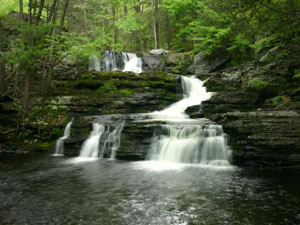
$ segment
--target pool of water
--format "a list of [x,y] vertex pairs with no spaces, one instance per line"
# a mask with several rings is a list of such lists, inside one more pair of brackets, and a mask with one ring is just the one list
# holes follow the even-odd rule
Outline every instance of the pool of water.
[[62,157],[59,158],[41,154],[29,154],[25,155],[0,155],[0,224],[81,224],[122,225],[127,224],[138,225],[142,224],[149,225],[187,224],[192,225],[238,224],[255,225],[273,224],[277,225],[300,224],[300,172],[286,171],[258,170],[227,167],[217,169],[212,167],[188,166],[177,164],[167,165],[157,164],[150,162],[133,162],[104,160],[80,161]]

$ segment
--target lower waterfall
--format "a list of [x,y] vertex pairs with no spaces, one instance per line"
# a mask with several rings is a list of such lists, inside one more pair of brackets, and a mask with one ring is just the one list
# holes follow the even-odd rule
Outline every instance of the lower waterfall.
[[68,138],[70,137],[70,133],[72,122],[73,124],[73,118],[67,125],[64,131],[64,132],[63,136],[59,138],[56,142],[56,146],[55,153],[54,152],[53,156],[64,156],[64,141]]
[[196,163],[219,166],[225,166],[229,165],[228,160],[230,156],[230,151],[226,143],[226,136],[223,131],[222,126],[218,125],[162,125],[160,130],[158,130],[154,136],[149,153],[147,157],[150,161],[151,160],[180,163]]
[[211,121],[204,119],[189,119],[189,116],[185,114],[185,111],[189,106],[200,105],[202,101],[207,100],[211,97],[212,93],[208,93],[204,86],[204,82],[194,77],[188,77],[182,76],[183,99],[176,103],[161,111],[154,112],[149,114],[152,119],[156,121],[165,121],[167,125],[162,125],[155,132],[147,159],[153,161],[177,163],[199,164],[217,166],[226,166],[230,165],[229,161],[230,159],[231,151],[227,143],[226,135],[223,131],[222,126],[213,124]]
[[97,123],[93,123],[93,129],[89,136],[85,141],[82,146],[79,157],[82,158],[93,159],[104,158],[105,154],[109,154],[109,158],[111,159],[115,159],[116,153],[120,145],[120,138],[124,123],[119,124],[114,127],[111,125],[106,125]]

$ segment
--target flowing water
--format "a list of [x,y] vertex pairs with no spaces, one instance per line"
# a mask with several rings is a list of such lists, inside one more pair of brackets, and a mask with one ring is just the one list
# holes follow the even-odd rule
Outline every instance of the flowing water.
[[114,124],[114,128],[109,122],[108,125],[96,123],[93,123],[93,129],[89,137],[83,144],[80,153],[79,159],[74,160],[77,161],[92,159],[99,159],[97,158],[103,159],[105,151],[109,150],[110,152],[110,159],[115,159],[116,153],[120,145],[120,137],[124,124],[123,122],[119,124]]
[[198,164],[214,166],[230,166],[230,161],[231,151],[227,143],[227,136],[223,131],[222,126],[213,124],[212,122],[204,119],[200,120],[189,119],[189,116],[185,114],[185,110],[190,106],[199,105],[205,100],[207,100],[211,97],[212,93],[207,92],[204,86],[204,82],[193,77],[188,77],[182,76],[183,99],[180,101],[175,103],[164,110],[151,113],[150,116],[155,120],[168,122],[168,125],[161,125],[161,128],[156,131],[153,138],[150,150],[147,156],[148,160],[162,162],[162,164],[155,163],[154,168],[160,166],[164,169],[168,164],[172,167],[175,165],[168,163],[179,163]]
[[64,156],[64,141],[70,137],[70,133],[72,124],[73,122],[73,118],[67,125],[64,131],[64,132],[63,136],[56,141],[56,145],[55,152],[53,155],[54,156]]
[[229,166],[229,161],[231,152],[228,145],[226,143],[226,137],[221,126],[219,125],[207,125],[203,126],[197,125],[182,126],[180,125],[162,125],[161,129],[154,136],[148,158],[149,160],[153,160],[178,163],[193,163],[217,166]]
[[[115,115],[95,119],[89,136],[82,145],[80,156],[76,158],[52,157],[42,154],[30,154],[20,155],[0,154],[0,224],[34,224],[141,225],[294,225],[300,224],[300,173],[296,172],[240,169],[230,165],[230,148],[227,144],[227,138],[221,126],[206,119],[191,120],[185,113],[187,107],[201,104],[201,102],[210,98],[211,93],[206,92],[203,82],[193,77],[182,77],[183,99],[164,110],[144,115],[127,115],[132,123],[151,121],[160,124],[154,133],[147,161],[135,162],[113,160],[121,143],[122,130],[124,126],[121,116]],[[124,54],[124,70],[132,68],[137,71],[137,57]],[[118,69],[118,65],[113,62],[100,62],[95,59],[94,67],[100,71],[104,68],[110,70]],[[56,153],[61,154],[64,138],[70,136],[71,121],[67,126]],[[115,56],[107,51],[106,56],[116,63]],[[110,121],[114,117],[118,122]],[[109,156],[104,159],[105,154]]]
[[11,155],[1,154],[0,159],[0,224],[14,224],[19,225],[30,224],[64,224],[100,225],[203,225],[300,225],[300,173],[288,171],[283,172],[266,170],[216,169],[194,166],[185,166],[176,170],[145,170],[140,162],[100,160],[77,164],[70,164],[64,157],[50,157],[43,154]]
[[135,53],[122,53],[122,54],[125,64],[123,71],[125,72],[129,71],[130,72],[138,73],[142,73],[142,59],[138,57],[137,56]]
[[138,57],[135,53],[124,53],[126,52],[118,53],[109,51],[105,51],[103,54],[103,58],[99,60],[99,57],[95,55],[91,57],[90,58],[89,70],[92,71],[119,71],[130,72],[139,73],[143,72],[142,67],[142,58]]

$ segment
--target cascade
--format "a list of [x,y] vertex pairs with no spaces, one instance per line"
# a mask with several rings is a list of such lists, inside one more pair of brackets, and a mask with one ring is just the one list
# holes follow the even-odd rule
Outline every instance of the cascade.
[[73,118],[67,125],[64,131],[64,132],[63,136],[59,138],[56,142],[56,147],[55,152],[53,156],[64,156],[64,141],[68,138],[70,137],[70,133],[71,127],[73,120]]
[[222,126],[209,123],[207,119],[197,120],[189,119],[189,116],[185,114],[185,110],[190,106],[199,105],[202,101],[207,100],[211,97],[212,93],[208,93],[204,86],[204,82],[199,80],[194,77],[186,77],[182,76],[183,99],[176,103],[161,111],[157,111],[149,114],[149,116],[155,120],[165,121],[170,124],[165,125],[161,125],[160,129],[155,132],[147,159],[154,161],[181,163],[194,163],[206,165],[221,166],[225,166],[229,165],[229,160],[231,152],[227,143],[225,134],[223,131]]
[[189,116],[185,114],[185,111],[188,107],[196,105],[200,105],[202,101],[208,100],[211,96],[212,94],[206,91],[206,89],[204,86],[204,82],[194,77],[189,77],[181,76],[181,82],[183,93],[183,99],[173,104],[165,109],[161,111],[157,111],[149,114],[152,118],[160,120],[169,119],[179,119],[179,120],[183,119],[187,119],[190,117]]
[[151,160],[180,163],[198,163],[208,165],[218,165],[225,166],[229,165],[230,150],[226,143],[226,136],[223,131],[222,126],[218,125],[206,124],[208,125],[188,125],[190,126],[182,125],[162,125],[161,129],[155,134],[147,158]]
[[93,158],[95,159],[100,158],[104,158],[104,153],[105,155],[106,151],[110,151],[110,159],[115,159],[116,152],[118,149],[120,145],[120,138],[122,130],[124,126],[124,123],[118,124],[114,127],[111,125],[106,125],[97,123],[93,123],[93,129],[89,136],[85,141],[82,146],[81,150],[80,155],[79,157],[84,158]]
[[141,73],[142,71],[142,59],[139,57],[134,53],[126,53],[124,52],[120,53],[109,51],[105,51],[103,54],[103,59],[99,60],[98,56],[95,55],[90,57],[89,70],[92,71],[119,71]]
[[142,71],[142,59],[138,57],[137,56],[135,53],[122,53],[125,64],[125,66],[123,71],[126,72],[128,71],[136,73],[141,73]]

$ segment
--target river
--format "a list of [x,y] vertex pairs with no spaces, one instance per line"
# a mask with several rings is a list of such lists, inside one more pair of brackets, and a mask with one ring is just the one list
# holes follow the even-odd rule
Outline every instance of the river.
[[185,165],[175,164],[177,166],[157,169],[147,161],[135,162],[112,160],[97,160],[80,163],[72,163],[72,159],[41,154],[12,155],[0,154],[0,224],[98,224],[108,225],[143,224],[148,225],[188,224],[192,225],[235,224],[259,225],[270,224],[279,225],[300,224],[300,174],[296,172],[286,171],[243,169],[232,167],[225,168]]

